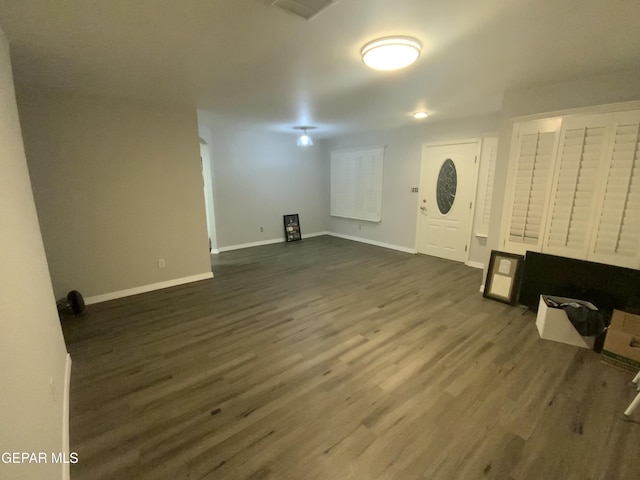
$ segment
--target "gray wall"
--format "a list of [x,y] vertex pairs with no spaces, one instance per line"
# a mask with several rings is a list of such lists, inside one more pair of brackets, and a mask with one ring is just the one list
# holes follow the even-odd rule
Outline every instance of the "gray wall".
[[540,86],[535,88],[506,92],[503,101],[503,108],[500,121],[500,133],[494,183],[494,193],[489,233],[489,249],[500,249],[499,240],[504,204],[505,191],[514,118],[532,115],[551,114],[565,110],[615,103],[640,100],[640,70],[632,71],[579,79],[568,82]]
[[[8,43],[0,29],[0,232],[0,366],[0,383],[2,390],[0,397],[0,452],[62,452],[66,450],[63,435],[65,421],[64,406],[66,351],[56,307],[36,212],[22,140],[11,71]],[[0,477],[15,479],[61,479],[65,468],[61,464],[0,464]]]
[[[174,110],[157,108],[109,99],[72,94],[18,91],[18,101],[27,157],[32,176],[33,188],[55,294],[59,297],[76,288],[87,298],[211,272],[208,245],[196,112],[190,109]],[[165,258],[166,268],[158,268],[159,258]]]
[[[411,250],[415,249],[415,242],[418,200],[418,194],[411,192],[411,188],[419,185],[421,164],[422,144],[432,142],[450,141],[487,136],[495,136],[498,129],[498,114],[457,121],[438,123],[428,121],[422,124],[391,130],[380,131],[342,137],[328,141],[328,150],[385,146],[382,221],[377,223],[330,217],[328,231],[365,239]],[[470,261],[485,262],[486,241],[472,237]]]
[[299,213],[303,236],[326,231],[329,206],[328,199],[328,155],[323,142],[317,141],[313,147],[305,149],[296,146],[296,135],[277,134],[216,127],[211,128],[201,124],[201,133],[209,145],[212,166],[217,244],[220,251],[240,245],[278,240],[284,242],[283,214]]

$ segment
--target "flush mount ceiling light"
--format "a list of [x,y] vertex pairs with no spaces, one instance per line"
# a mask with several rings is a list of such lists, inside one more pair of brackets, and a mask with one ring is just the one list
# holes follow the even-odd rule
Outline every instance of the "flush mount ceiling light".
[[428,113],[423,111],[419,111],[414,113],[413,116],[416,119],[423,119],[428,117],[429,115]]
[[297,142],[297,146],[302,147],[306,147],[313,146],[313,141],[311,137],[307,134],[307,130],[311,130],[317,128],[312,126],[297,126],[293,129],[302,130],[303,133],[298,137]]
[[389,71],[404,68],[414,63],[420,55],[421,49],[421,45],[418,40],[410,37],[385,37],[368,42],[361,50],[362,61],[372,69]]

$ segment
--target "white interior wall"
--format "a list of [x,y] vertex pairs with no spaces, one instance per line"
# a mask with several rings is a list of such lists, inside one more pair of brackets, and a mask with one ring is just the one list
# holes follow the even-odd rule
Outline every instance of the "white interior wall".
[[[494,135],[498,128],[498,114],[450,122],[436,123],[430,121],[398,129],[370,132],[331,139],[327,142],[329,151],[343,149],[385,146],[384,170],[382,204],[382,221],[378,223],[330,217],[328,230],[335,233],[395,247],[402,250],[415,250],[415,243],[418,201],[418,193],[412,193],[410,188],[419,186],[422,149],[423,143],[453,141]],[[486,240],[478,238],[472,235],[469,260],[475,263],[483,263],[486,255]]]
[[0,452],[47,452],[48,463],[14,464],[0,463],[0,479],[48,479],[65,478],[69,467],[51,463],[51,452],[66,452],[68,445],[65,430],[68,426],[65,407],[66,375],[70,366],[59,320],[37,216],[24,150],[13,85],[8,43],[0,29],[0,231],[0,335],[0,383],[2,390],[0,397]]
[[202,127],[207,127],[210,133],[209,139],[202,137],[208,142],[212,163],[216,225],[219,251],[264,242],[284,241],[283,215],[299,213],[302,236],[327,231],[326,224],[329,207],[328,198],[328,155],[323,141],[316,141],[312,148],[301,148],[296,146],[296,135],[269,133],[227,128],[213,128],[200,121]]
[[25,148],[30,170],[36,204],[55,292],[59,298],[71,290],[79,290],[89,303],[198,279],[210,278],[211,272],[196,112],[189,108],[163,108],[110,98],[60,92],[18,90],[18,101]]

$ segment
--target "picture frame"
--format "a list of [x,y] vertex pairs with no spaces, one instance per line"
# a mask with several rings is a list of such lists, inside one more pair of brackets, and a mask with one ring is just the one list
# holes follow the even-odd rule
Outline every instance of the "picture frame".
[[505,303],[511,305],[515,305],[517,301],[524,262],[524,256],[506,252],[492,250],[483,293],[483,297]]
[[299,218],[298,214],[283,215],[285,238],[286,242],[297,241],[301,240],[301,234]]

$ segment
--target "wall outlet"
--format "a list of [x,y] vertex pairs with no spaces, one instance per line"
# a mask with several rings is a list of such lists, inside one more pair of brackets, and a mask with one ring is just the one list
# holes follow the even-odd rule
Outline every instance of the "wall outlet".
[[361,230],[362,229],[362,225],[360,224],[358,224],[358,230]]
[[260,228],[260,232],[263,232],[264,231],[262,225]]
[[164,258],[160,258],[159,260],[158,258],[158,267],[160,268],[164,268],[166,267],[166,263]]
[[55,385],[53,377],[51,377],[50,376],[49,383],[51,394],[54,400],[56,400],[55,389]]

